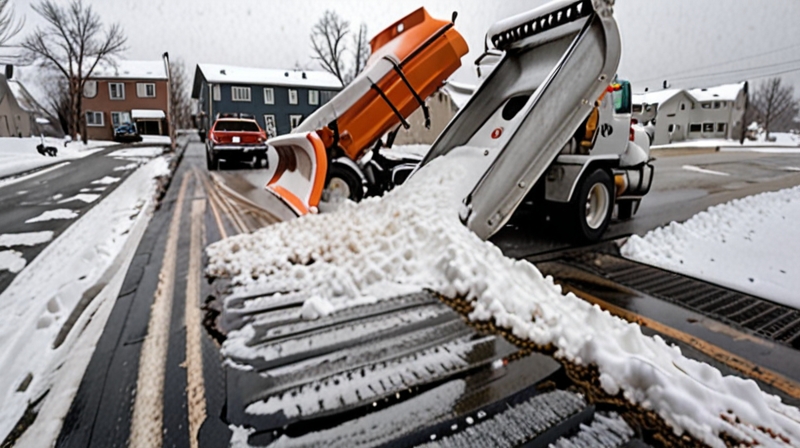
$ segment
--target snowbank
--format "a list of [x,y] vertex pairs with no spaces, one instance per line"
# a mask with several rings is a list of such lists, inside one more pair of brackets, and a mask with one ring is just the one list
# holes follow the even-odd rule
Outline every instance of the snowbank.
[[[714,447],[725,446],[719,436],[723,431],[745,440],[757,439],[762,444],[780,446],[781,442],[754,428],[763,426],[800,444],[800,410],[782,404],[779,398],[763,393],[754,382],[731,376],[724,377],[715,368],[683,357],[679,349],[665,343],[661,338],[644,336],[639,326],[622,320],[570,294],[564,295],[551,278],[545,278],[530,262],[507,259],[495,245],[482,241],[459,222],[458,213],[460,182],[468,171],[470,159],[455,151],[445,158],[433,161],[405,184],[380,199],[370,199],[357,204],[346,204],[335,213],[313,216],[264,228],[256,233],[229,238],[208,247],[210,275],[230,276],[241,294],[263,291],[301,291],[316,300],[303,309],[312,317],[368,300],[375,300],[392,294],[392,287],[429,288],[449,297],[460,297],[472,302],[475,310],[470,317],[475,320],[494,319],[498,325],[510,329],[518,337],[558,347],[557,355],[580,364],[597,364],[604,389],[613,395],[620,391],[628,399],[656,412],[680,433],[686,431]],[[254,329],[248,326],[230,333],[223,347],[223,354],[249,349],[244,343]]]
[[107,146],[115,144],[114,142],[100,141],[89,141],[86,146],[81,142],[71,142],[65,148],[63,140],[50,138],[45,138],[45,144],[56,148],[58,152],[56,157],[49,157],[39,154],[36,147],[42,142],[37,136],[28,138],[0,138],[0,178],[11,176],[33,170],[60,162],[85,157]]
[[643,237],[632,236],[622,248],[622,254],[631,259],[704,280],[800,309],[800,249],[800,229],[797,224],[800,220],[800,186],[776,192],[770,192],[744,198],[710,208],[683,223],[673,223],[650,232]]
[[[151,214],[156,185],[154,178],[169,173],[166,160],[158,157],[142,167],[43,250],[13,281],[0,296],[0,378],[0,440],[4,439],[16,424],[29,404],[50,390],[42,409],[42,413],[62,413],[49,418],[41,417],[36,420],[37,429],[26,432],[25,438],[37,438],[38,442],[27,444],[20,442],[20,446],[44,446],[52,444],[82,376],[110,309],[106,302],[113,302],[116,294],[105,290],[115,285],[119,289],[124,275],[116,276],[129,263],[138,242],[138,235],[142,233]],[[45,237],[31,235],[4,238],[10,243],[21,243]],[[89,298],[95,285],[109,285],[88,303],[82,300],[86,294]]]

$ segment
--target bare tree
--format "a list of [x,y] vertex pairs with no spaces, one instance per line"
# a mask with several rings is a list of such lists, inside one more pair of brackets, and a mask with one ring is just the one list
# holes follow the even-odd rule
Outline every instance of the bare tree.
[[800,111],[800,100],[795,98],[793,85],[783,85],[780,76],[763,81],[751,96],[749,103],[749,121],[756,121],[761,124],[766,132],[766,139],[770,138],[770,132],[779,131],[788,131],[792,127],[797,116]]
[[[326,10],[322,17],[312,29],[311,38],[314,57],[319,62],[323,69],[336,76],[343,85],[350,83],[363,69],[370,54],[370,47],[367,38],[367,27],[364,23],[359,26],[358,32],[352,36],[353,50],[349,52],[346,39],[351,32],[349,22],[343,19],[334,11]],[[350,66],[345,60],[346,55],[352,52],[353,62]]]
[[69,99],[68,80],[59,72],[51,68],[44,70],[40,77],[40,81],[47,99],[44,106],[50,109],[57,117],[61,126],[61,130],[67,135],[69,131],[69,127],[68,118],[70,114]]
[[189,91],[189,83],[184,62],[181,59],[171,62],[171,83],[170,96],[173,118],[173,122],[176,129],[189,129],[192,125],[192,121],[191,117],[192,113],[191,101]]
[[22,29],[24,22],[23,20],[19,20],[15,17],[11,0],[0,0],[0,47],[7,47],[10,40],[14,38]]
[[370,55],[371,50],[367,36],[367,24],[362,23],[359,28],[358,33],[353,37],[354,49],[354,65],[352,70],[349,75],[348,83],[353,79],[363,70]]
[[46,28],[38,28],[23,41],[22,46],[26,58],[43,66],[55,68],[67,79],[69,101],[68,130],[73,139],[80,133],[85,143],[87,139],[85,129],[86,123],[82,108],[82,102],[84,85],[100,62],[106,60],[124,50],[126,39],[119,24],[103,27],[100,17],[90,7],[85,5],[82,0],[72,0],[68,6],[62,8],[52,0],[43,0],[32,8],[47,22]]

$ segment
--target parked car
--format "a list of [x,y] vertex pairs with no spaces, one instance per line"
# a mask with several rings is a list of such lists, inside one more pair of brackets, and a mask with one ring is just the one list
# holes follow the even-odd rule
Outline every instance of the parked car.
[[131,123],[123,123],[114,128],[114,141],[123,142],[139,142],[143,140],[137,129],[135,124]]
[[209,131],[206,141],[207,166],[209,170],[215,170],[219,168],[220,160],[252,162],[253,167],[268,166],[266,137],[266,132],[260,127],[252,115],[240,114],[221,114]]

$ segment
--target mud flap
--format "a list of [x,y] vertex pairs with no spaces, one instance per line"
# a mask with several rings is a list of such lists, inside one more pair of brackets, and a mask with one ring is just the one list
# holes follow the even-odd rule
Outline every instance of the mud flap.
[[269,143],[276,151],[278,155],[278,161],[274,175],[265,188],[280,199],[285,204],[298,216],[316,212],[324,187],[328,167],[326,150],[323,143],[316,133],[311,132],[302,134],[291,134],[271,139]]

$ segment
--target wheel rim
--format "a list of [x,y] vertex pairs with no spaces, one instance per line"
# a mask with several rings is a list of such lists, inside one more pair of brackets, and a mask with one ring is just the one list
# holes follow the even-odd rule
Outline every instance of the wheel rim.
[[351,197],[351,191],[350,187],[346,181],[338,177],[334,177],[330,179],[328,186],[326,190],[327,196],[329,201],[333,202],[342,201]]
[[590,189],[586,201],[586,222],[589,228],[595,230],[601,227],[606,218],[610,200],[609,193],[602,183],[595,183]]

